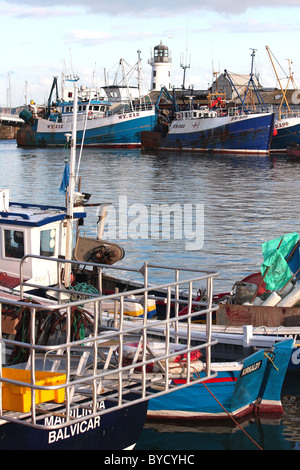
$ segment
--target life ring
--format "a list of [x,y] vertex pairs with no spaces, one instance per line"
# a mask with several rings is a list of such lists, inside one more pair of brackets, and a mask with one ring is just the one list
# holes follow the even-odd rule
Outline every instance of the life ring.
[[88,114],[88,118],[91,119],[93,118],[93,112],[89,111]]

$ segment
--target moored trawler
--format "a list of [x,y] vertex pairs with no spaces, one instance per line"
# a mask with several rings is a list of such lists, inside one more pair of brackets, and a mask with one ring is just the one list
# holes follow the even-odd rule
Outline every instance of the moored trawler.
[[247,113],[239,109],[235,108],[212,110],[205,106],[198,109],[191,109],[182,111],[175,113],[175,118],[171,123],[166,135],[162,132],[142,132],[141,136],[142,149],[147,150],[163,150],[167,151],[174,150],[180,151],[203,152],[242,153],[240,154],[254,153],[269,154],[274,125],[274,113]]
[[[78,111],[77,137],[79,142],[84,138],[84,147],[115,148],[136,148],[140,147],[140,134],[142,130],[151,130],[155,127],[156,121],[156,114],[155,107],[151,105],[137,105],[132,108],[120,108],[118,112],[110,113],[111,102],[103,100],[93,100],[91,101],[78,101]],[[27,110],[23,115],[26,121],[21,127],[17,134],[17,144],[21,147],[64,147],[66,140],[66,134],[73,132],[72,131],[73,107],[72,103],[64,102],[57,108],[48,117],[37,115],[33,109]]]
[[[63,78],[62,93],[61,99],[58,95],[57,77],[54,77],[52,86],[47,105],[40,107],[33,104],[21,111],[20,116],[24,122],[17,134],[17,144],[21,147],[64,147],[66,142],[66,134],[72,134],[73,116],[76,109],[77,129],[77,138],[84,147],[115,148],[135,148],[140,147],[140,136],[141,130],[152,130],[156,124],[156,108],[151,103],[148,96],[134,99],[129,95],[127,99],[119,102],[112,102],[105,94],[104,89],[81,87],[78,91],[75,107],[75,98],[72,90],[65,89],[65,81],[78,81],[78,77]],[[56,99],[52,102],[52,93],[56,88]]]

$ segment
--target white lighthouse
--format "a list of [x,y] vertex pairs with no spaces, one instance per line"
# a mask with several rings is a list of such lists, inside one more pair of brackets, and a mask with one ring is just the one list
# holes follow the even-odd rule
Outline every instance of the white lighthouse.
[[162,86],[163,86],[169,90],[171,89],[171,65],[172,61],[170,56],[168,47],[162,44],[160,40],[160,44],[154,47],[154,53],[149,62],[152,68],[151,85],[151,90],[160,90]]

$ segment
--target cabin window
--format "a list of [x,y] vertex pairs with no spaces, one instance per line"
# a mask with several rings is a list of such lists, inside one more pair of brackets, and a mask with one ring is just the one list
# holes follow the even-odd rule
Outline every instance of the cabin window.
[[24,232],[21,231],[11,230],[4,229],[5,255],[5,257],[11,257],[21,259],[24,255]]
[[43,256],[49,257],[54,256],[55,252],[55,248],[56,230],[54,229],[42,230],[40,234],[40,255]]

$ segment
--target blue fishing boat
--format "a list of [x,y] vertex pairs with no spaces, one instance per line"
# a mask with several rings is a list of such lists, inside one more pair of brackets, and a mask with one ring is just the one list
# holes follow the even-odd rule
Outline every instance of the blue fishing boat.
[[271,152],[275,152],[286,153],[290,156],[291,152],[289,154],[288,148],[295,148],[299,144],[300,140],[300,116],[296,114],[290,113],[286,113],[286,114],[275,120],[273,137],[271,144]]
[[163,132],[157,131],[143,131],[141,134],[141,144],[143,150],[161,151],[175,151],[228,153],[247,154],[269,154],[274,125],[274,113],[247,113],[235,108],[229,108],[228,111],[220,110],[212,110],[207,107],[202,107],[199,109],[193,109],[193,108],[175,113],[175,117],[171,124],[165,136]]
[[[109,112],[111,106],[110,102],[102,99],[94,99],[90,101],[78,100],[78,106],[79,110],[78,119],[77,137],[80,142],[84,138],[84,147],[105,148],[137,148],[141,146],[140,135],[142,130],[152,130],[156,124],[156,114],[155,107],[151,105],[136,105],[133,107],[122,108],[117,112]],[[63,147],[66,142],[66,134],[71,134],[73,115],[73,102],[61,102],[49,116],[44,116],[37,115],[33,109],[25,109],[20,115],[25,121],[17,133],[17,145],[20,147]]]
[[[277,344],[272,351],[258,351],[240,363],[229,364],[211,364],[212,369],[218,372],[216,377],[210,380],[205,380],[201,383],[193,385],[184,391],[173,392],[170,397],[166,396],[157,397],[150,401],[147,416],[152,419],[189,419],[193,420],[226,419],[233,417],[240,417],[253,412],[266,415],[279,414],[283,412],[280,394],[288,363],[290,358],[293,340],[291,339]],[[173,382],[179,385],[183,381],[178,379]],[[201,372],[194,372],[195,377],[201,376]]]
[[[152,130],[156,124],[156,108],[151,103],[148,97],[140,97],[136,99],[128,98],[126,102],[122,101],[118,103],[109,100],[103,89],[90,88],[82,87],[78,90],[77,111],[77,139],[84,147],[105,148],[140,148],[140,134],[142,130]],[[64,147],[66,142],[66,134],[72,134],[73,112],[75,108],[73,92],[62,87],[62,98],[58,97],[57,77],[54,78],[47,106],[41,107],[32,104],[21,111],[20,116],[24,122],[17,134],[17,145],[21,147]],[[52,94],[56,89],[56,99],[52,102]],[[71,76],[70,81],[75,79]]]
[[[265,109],[261,112],[254,111],[247,106],[245,100],[249,90],[256,90],[253,78],[253,66],[254,52],[253,52],[250,78],[244,98],[241,98],[241,106],[225,108],[219,99],[218,93],[214,94],[216,99],[212,100],[209,106],[194,107],[191,96],[190,109],[173,110],[171,124],[159,123],[156,131],[143,131],[141,137],[142,149],[156,151],[204,152],[250,154],[269,154],[274,126],[275,114]],[[240,96],[227,71],[225,70],[227,76],[238,96]],[[218,108],[213,109],[216,103]]]

